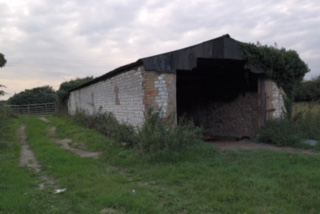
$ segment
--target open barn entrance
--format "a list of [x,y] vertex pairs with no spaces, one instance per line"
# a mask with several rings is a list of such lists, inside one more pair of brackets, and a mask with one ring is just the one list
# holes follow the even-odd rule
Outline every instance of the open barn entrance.
[[192,70],[177,70],[177,109],[178,121],[182,116],[193,120],[195,124],[204,127],[207,136],[214,137],[233,137],[238,138],[254,136],[257,128],[259,108],[258,105],[258,83],[256,74],[251,73],[249,69],[244,69],[245,61],[241,60],[219,59],[198,59],[196,68]]

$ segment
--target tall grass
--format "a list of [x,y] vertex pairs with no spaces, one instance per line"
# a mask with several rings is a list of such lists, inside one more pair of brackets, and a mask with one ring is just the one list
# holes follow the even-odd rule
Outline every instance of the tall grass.
[[311,139],[320,141],[320,103],[313,103],[295,103],[293,106],[292,118],[284,118],[272,120],[268,121],[266,127],[259,133],[258,137],[258,141],[266,143],[274,144],[280,146],[292,146],[297,147],[306,146],[301,142],[305,139]]
[[320,103],[316,102],[310,102],[308,103],[296,103],[293,108],[293,122],[299,126],[300,130],[304,133],[304,137],[307,138],[311,139],[320,140]]

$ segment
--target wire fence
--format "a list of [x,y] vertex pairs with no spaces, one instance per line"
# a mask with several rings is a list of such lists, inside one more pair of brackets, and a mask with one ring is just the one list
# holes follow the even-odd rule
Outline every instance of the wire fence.
[[15,113],[22,114],[32,114],[36,115],[51,114],[55,112],[56,112],[56,104],[54,103],[42,103],[40,104],[35,104],[17,105],[8,105]]

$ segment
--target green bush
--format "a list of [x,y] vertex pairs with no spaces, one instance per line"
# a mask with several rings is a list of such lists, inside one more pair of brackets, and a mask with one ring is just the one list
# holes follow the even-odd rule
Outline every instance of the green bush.
[[181,150],[185,148],[189,145],[192,145],[196,143],[201,139],[202,135],[202,129],[194,126],[194,124],[190,121],[183,120],[179,125],[176,125],[174,119],[174,115],[165,120],[161,118],[160,113],[149,109],[146,120],[142,127],[138,131],[138,147],[143,154],[160,155],[168,152]]
[[303,102],[320,101],[320,76],[317,77],[310,80],[301,82],[295,89],[294,92],[294,100],[297,102]]
[[288,97],[292,98],[294,89],[302,80],[305,74],[310,71],[307,64],[302,60],[297,52],[293,50],[287,50],[284,48],[280,48],[275,44],[274,46],[264,45],[258,42],[257,44],[247,43],[240,43],[240,48],[246,60],[248,60],[248,63],[253,65],[265,71],[268,78],[274,80],[280,87],[284,89]]
[[282,118],[284,119],[275,119],[268,121],[266,127],[259,133],[258,137],[258,141],[260,142],[272,144],[279,146],[296,146],[300,145],[302,140],[304,136],[303,132],[298,128],[300,127],[291,121],[291,120]]

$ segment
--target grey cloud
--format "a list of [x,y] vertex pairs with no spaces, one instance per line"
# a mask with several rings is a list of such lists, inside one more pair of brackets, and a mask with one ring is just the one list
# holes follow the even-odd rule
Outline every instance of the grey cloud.
[[[22,81],[25,73],[32,72],[31,77],[43,79],[62,79],[72,77],[92,75],[100,75],[116,67],[143,57],[173,50],[204,41],[228,33],[236,39],[246,42],[259,42],[271,45],[276,42],[281,47],[297,50],[302,58],[308,63],[312,71],[307,77],[315,76],[320,73],[320,27],[320,7],[317,0],[298,1],[294,0],[272,0],[268,1],[262,0],[251,1],[247,0],[230,0],[226,1],[210,0],[196,0],[187,2],[180,0],[165,1],[161,0],[136,0],[132,1],[106,0],[59,0],[55,1],[44,0],[24,3],[28,9],[29,15],[20,9],[11,10],[10,3],[0,3],[0,33],[1,51],[10,59],[14,59],[16,64],[8,60],[8,67],[0,71],[10,73],[10,78],[19,77]],[[37,59],[32,65],[38,68],[30,68],[27,60],[18,62],[17,59]]]

